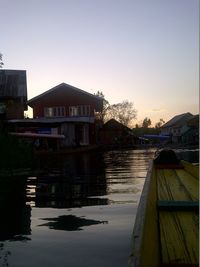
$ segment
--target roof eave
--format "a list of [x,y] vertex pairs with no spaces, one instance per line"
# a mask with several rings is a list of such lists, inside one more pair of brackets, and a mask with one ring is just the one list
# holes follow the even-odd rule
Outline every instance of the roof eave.
[[41,94],[38,95],[27,101],[27,103],[31,108],[32,106],[30,105],[35,103],[33,102],[35,102],[44,96],[50,93],[51,92],[52,92],[58,88],[62,86],[66,86],[71,88],[75,90],[76,91],[80,92],[91,97],[95,98],[100,101],[102,101],[104,100],[100,97],[92,94],[81,89],[75,87],[71,85],[64,83],[62,83],[46,91]]

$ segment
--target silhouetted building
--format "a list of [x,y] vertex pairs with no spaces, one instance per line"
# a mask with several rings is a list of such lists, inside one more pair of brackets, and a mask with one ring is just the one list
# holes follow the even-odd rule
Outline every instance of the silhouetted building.
[[103,125],[102,129],[99,132],[99,139],[101,144],[108,145],[131,145],[136,143],[136,141],[138,138],[134,136],[131,129],[121,123],[120,123],[114,119],[111,119]]
[[0,117],[4,119],[20,119],[24,118],[24,110],[27,110],[27,92],[26,71],[24,70],[13,70],[1,69],[0,72]]

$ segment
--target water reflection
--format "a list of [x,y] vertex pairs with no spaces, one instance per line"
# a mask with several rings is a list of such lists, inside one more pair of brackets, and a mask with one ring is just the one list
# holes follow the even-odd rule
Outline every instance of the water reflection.
[[148,150],[140,150],[114,151],[109,152],[104,155],[105,167],[106,178],[107,184],[107,194],[109,197],[109,203],[115,204],[119,204],[138,203],[138,196],[140,195],[148,167],[149,162],[152,158],[154,154],[155,150],[153,148]]
[[87,219],[82,216],[83,217],[78,217],[74,215],[64,215],[54,218],[43,218],[41,219],[49,222],[38,226],[47,226],[51,229],[69,231],[79,231],[84,229],[82,227],[100,224],[106,224],[109,222],[107,221],[101,221],[89,219]]
[[131,194],[136,195],[140,193],[143,181],[136,180],[141,178],[144,179],[148,165],[149,160],[152,158],[155,150],[133,151],[131,150],[125,151],[114,151],[103,153],[99,152],[93,153],[88,153],[77,155],[69,155],[57,158],[51,158],[44,160],[44,158],[40,159],[39,166],[40,168],[37,177],[29,177],[28,182],[27,197],[32,206],[39,207],[65,208],[86,206],[107,205],[115,202],[114,198],[110,195],[117,194],[121,194],[120,199],[116,200],[116,203],[132,203],[136,201],[133,198],[129,199],[123,197],[124,194]]
[[8,259],[8,258],[11,254],[11,252],[7,250],[5,250],[4,245],[3,243],[0,243],[0,260],[1,266],[9,267],[7,266],[9,266]]
[[106,186],[105,177],[94,176],[92,177],[90,176],[91,181],[87,179],[87,176],[82,176],[82,180],[73,179],[75,180],[73,181],[67,177],[60,177],[58,176],[53,178],[49,176],[38,176],[34,187],[31,185],[28,186],[28,193],[27,197],[32,203],[35,207],[44,207],[65,208],[85,206],[100,205],[106,205],[108,200],[95,197],[93,196],[100,196],[106,194]]
[[34,207],[44,207],[65,208],[98,205],[104,205],[108,204],[107,199],[99,197],[107,194],[107,186],[105,174],[105,169],[103,166],[104,162],[101,154],[96,154],[91,153],[87,154],[83,154],[74,156],[69,155],[55,160],[53,164],[49,161],[40,161],[40,171],[37,177],[30,177],[28,180],[27,197]]
[[[83,257],[90,266],[104,266],[108,262],[108,266],[126,266],[128,246],[134,219],[150,160],[153,158],[155,150],[130,150],[128,151],[116,151],[101,153],[92,153],[76,155],[71,155],[55,158],[41,158],[38,162],[32,177],[0,177],[0,266],[27,266],[31,267],[38,266],[74,266],[81,267]],[[47,226],[50,229],[64,231],[46,231]],[[80,260],[76,259],[76,254],[81,255]],[[91,229],[96,225],[94,230],[93,235]],[[91,250],[95,256],[91,258]],[[65,210],[70,208],[70,214]]]
[[21,241],[25,242],[31,240],[30,236],[31,234],[31,206],[26,204],[26,181],[27,177],[23,177],[19,176],[20,177],[0,177],[0,216],[1,214],[0,221],[0,266],[9,266],[8,260],[11,255],[11,251],[5,247],[4,242],[8,240],[13,242],[14,241]]
[[31,206],[26,204],[26,177],[1,177],[0,182],[0,212],[1,216],[0,225],[0,241],[10,240],[15,241],[21,240],[25,241],[31,239],[28,237],[31,233]]

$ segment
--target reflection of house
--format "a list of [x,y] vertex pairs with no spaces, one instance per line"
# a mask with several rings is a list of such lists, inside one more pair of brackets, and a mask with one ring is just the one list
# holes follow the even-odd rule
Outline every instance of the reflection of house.
[[[31,207],[26,202],[26,177],[15,175],[17,176],[6,177],[6,179],[1,179],[4,177],[0,177],[0,196],[1,194],[0,209],[1,216],[0,225],[0,245],[1,241],[10,240],[22,240],[20,241],[30,240],[27,235],[31,235]],[[2,255],[0,248],[0,259]],[[0,247],[1,249],[1,244]],[[7,266],[9,265],[4,265]]]
[[103,125],[103,126],[99,133],[99,139],[101,144],[112,144],[110,145],[117,144],[122,144],[126,145],[133,144],[134,142],[134,138],[131,129],[115,120],[116,119],[111,119]]
[[54,207],[65,208],[81,206],[104,205],[108,204],[108,200],[104,196],[103,198],[99,197],[107,195],[107,182],[105,174],[104,163],[103,158],[101,153],[86,153],[82,154],[71,155],[60,160],[58,169],[55,160],[47,160],[46,157],[40,159],[41,169],[42,170],[41,174],[37,176],[37,179],[29,179],[30,190],[35,185],[37,186],[32,190],[30,195],[28,195],[30,201],[34,201],[36,207]]
[[[193,120],[195,116],[194,116],[190,113],[183,113],[185,114],[181,114],[174,117],[166,123],[161,127],[161,134],[164,135],[170,135],[172,139],[172,143],[188,143],[189,139],[188,138],[192,139],[191,138],[191,134],[188,133],[192,130],[192,128],[189,122]],[[190,142],[190,143],[194,143],[191,139]]]
[[33,119],[29,119],[21,121],[17,121],[13,122],[19,127],[17,131],[26,132],[28,131],[37,134],[46,134],[57,137],[59,136],[63,138],[62,145],[64,146],[83,145],[96,144],[95,112],[99,112],[102,110],[103,102],[102,98],[96,96],[67,84],[63,83],[29,100],[28,105],[33,108]]
[[4,69],[0,70],[0,117],[4,119],[20,119],[24,118],[24,110],[27,110],[27,104],[26,106],[27,98],[27,92],[26,75],[26,71],[24,70],[11,70]]

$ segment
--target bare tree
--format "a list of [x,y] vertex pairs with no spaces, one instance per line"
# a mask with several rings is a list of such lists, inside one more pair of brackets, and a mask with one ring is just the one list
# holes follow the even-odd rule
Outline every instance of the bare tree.
[[151,125],[151,121],[149,117],[148,119],[147,116],[143,121],[142,126],[143,128],[147,128]]
[[108,109],[110,105],[108,101],[109,100],[106,100],[104,95],[102,91],[97,91],[97,93],[95,93],[95,95],[102,98],[103,100],[103,107],[102,112],[98,112],[96,113],[96,117],[101,120],[105,123],[106,121],[106,116]]
[[128,101],[128,99],[117,104],[110,105],[107,110],[106,115],[106,120],[108,120],[112,118],[115,119],[126,126],[131,126],[134,119],[136,119],[137,115],[137,112],[133,105],[133,103]]
[[155,124],[155,128],[160,128],[165,122],[162,118],[159,120],[160,121]]
[[3,55],[4,54],[0,53],[0,68],[2,68],[4,64],[2,60]]

